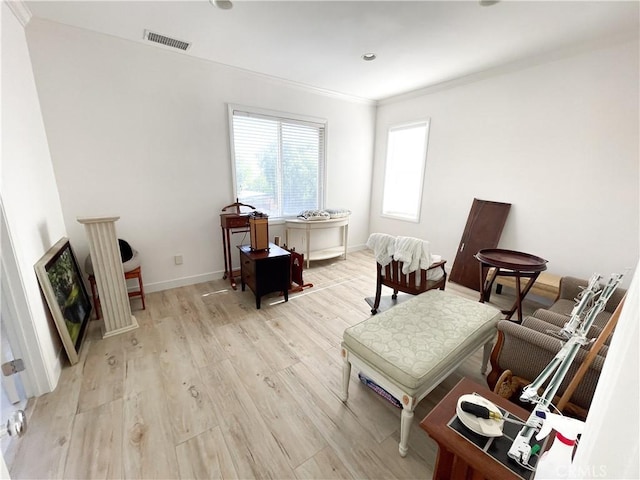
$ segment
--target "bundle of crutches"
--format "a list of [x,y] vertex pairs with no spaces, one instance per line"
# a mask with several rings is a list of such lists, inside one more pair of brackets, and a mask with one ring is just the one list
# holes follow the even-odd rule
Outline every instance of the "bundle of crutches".
[[[581,346],[586,345],[591,342],[586,336],[598,314],[605,309],[607,302],[623,278],[621,274],[612,274],[607,284],[602,288],[599,282],[601,276],[595,273],[577,300],[569,320],[555,335],[565,342],[561,349],[534,381],[523,389],[519,400],[536,404],[526,423],[518,433],[507,455],[526,468],[532,469],[529,460],[532,448],[530,443],[533,436],[541,427],[552,405],[552,401]],[[557,408],[561,409],[566,404],[593,358],[614,327],[624,302],[621,302],[612,318],[598,338],[597,343],[592,345],[588,363],[583,363],[564,393]],[[541,396],[537,393],[551,376],[549,382]]]

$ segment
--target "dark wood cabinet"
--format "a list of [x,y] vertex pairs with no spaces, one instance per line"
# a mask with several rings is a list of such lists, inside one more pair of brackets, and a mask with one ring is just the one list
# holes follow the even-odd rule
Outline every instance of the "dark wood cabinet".
[[448,281],[456,283],[480,292],[482,288],[479,274],[480,270],[479,263],[474,257],[480,250],[497,247],[501,235],[510,209],[511,204],[484,200],[474,199]]
[[260,310],[260,302],[263,295],[273,292],[283,292],[285,301],[288,301],[288,292],[290,284],[290,253],[270,242],[268,250],[252,251],[250,245],[243,245],[238,247],[240,251],[241,275],[241,283],[242,291],[245,291],[245,285],[249,286],[256,296],[256,308]]

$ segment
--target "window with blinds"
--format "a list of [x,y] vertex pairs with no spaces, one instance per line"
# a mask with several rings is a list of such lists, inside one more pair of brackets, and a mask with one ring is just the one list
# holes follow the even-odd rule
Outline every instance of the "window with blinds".
[[326,124],[283,114],[273,114],[230,107],[231,141],[235,195],[240,202],[251,205],[272,217],[295,217],[303,210],[323,208],[324,204],[325,154],[325,136]]

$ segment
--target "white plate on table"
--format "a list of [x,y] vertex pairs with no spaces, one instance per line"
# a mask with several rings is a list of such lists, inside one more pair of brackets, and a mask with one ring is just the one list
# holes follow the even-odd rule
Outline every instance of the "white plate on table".
[[465,426],[475,433],[487,437],[497,437],[502,436],[503,420],[490,419],[486,419],[478,417],[473,414],[463,411],[460,404],[464,401],[476,404],[487,408],[491,411],[502,414],[498,407],[494,404],[480,395],[472,394],[467,394],[461,396],[458,400],[456,410],[457,416]]

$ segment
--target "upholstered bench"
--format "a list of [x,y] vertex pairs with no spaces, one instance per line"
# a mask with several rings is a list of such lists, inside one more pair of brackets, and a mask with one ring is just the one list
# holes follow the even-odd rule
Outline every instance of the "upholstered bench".
[[351,369],[352,365],[400,401],[402,405],[399,451],[401,456],[406,456],[408,449],[408,437],[415,406],[445,378],[480,347],[484,345],[482,373],[486,371],[488,361],[496,331],[496,325],[502,316],[499,310],[489,305],[466,299],[452,293],[439,290],[430,290],[344,330],[341,354],[344,360],[342,401],[347,401]]

